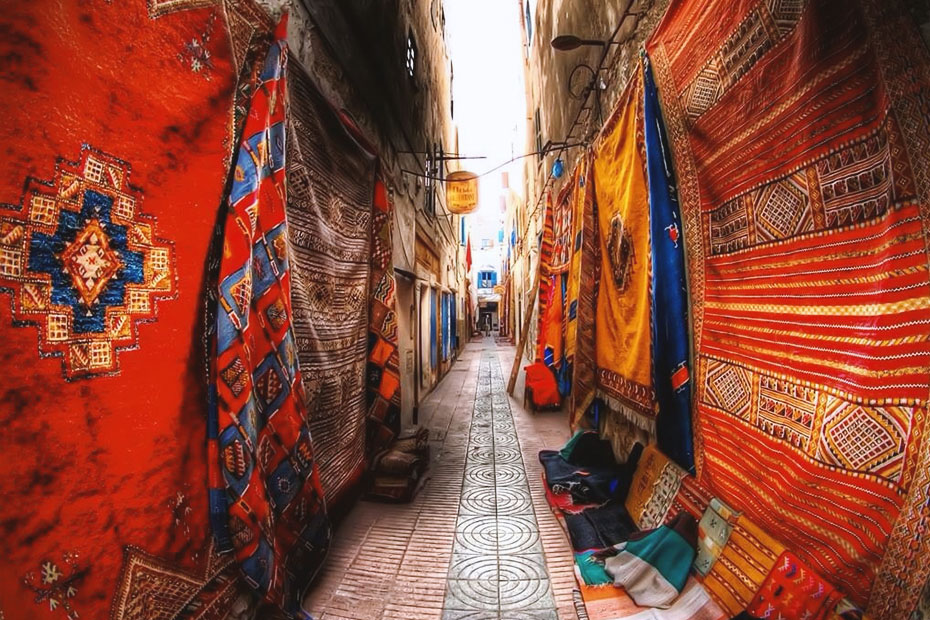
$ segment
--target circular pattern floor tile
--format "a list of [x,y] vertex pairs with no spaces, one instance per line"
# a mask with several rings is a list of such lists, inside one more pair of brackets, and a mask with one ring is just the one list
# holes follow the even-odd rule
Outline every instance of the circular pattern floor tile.
[[498,567],[498,559],[496,555],[489,554],[481,555],[464,555],[454,554],[450,563],[449,574],[449,579],[473,579],[494,580],[498,579],[499,574]]
[[494,488],[485,486],[475,486],[464,489],[461,498],[461,506],[465,508],[467,512],[489,515],[494,513],[497,506],[499,506],[501,501],[499,493],[496,493]]
[[496,493],[496,509],[498,516],[529,514],[533,514],[532,498],[527,490],[516,487],[499,487]]
[[552,603],[548,579],[537,580],[500,581],[500,605],[502,609],[528,609]]
[[496,446],[493,452],[494,459],[497,464],[518,464],[522,467],[523,464],[521,452],[516,447]]
[[527,481],[525,472],[522,464],[512,464],[500,463],[494,466],[495,472],[495,478],[498,485],[525,485]]
[[455,552],[464,553],[495,554],[497,548],[498,540],[498,526],[496,516],[492,514],[488,515],[464,516],[458,520],[455,536],[456,543]]
[[486,485],[492,488],[495,484],[495,467],[492,465],[474,465],[467,468],[465,472],[465,482],[480,485]]
[[453,579],[448,582],[448,590],[445,602],[445,606],[452,609],[471,609],[485,611],[492,609],[497,609],[499,599],[498,584],[497,580],[464,580]]
[[499,557],[498,566],[494,569],[499,571],[499,578],[502,582],[520,580],[544,580],[548,578],[548,574],[544,564],[544,560],[542,554],[534,554],[532,555],[503,555]]

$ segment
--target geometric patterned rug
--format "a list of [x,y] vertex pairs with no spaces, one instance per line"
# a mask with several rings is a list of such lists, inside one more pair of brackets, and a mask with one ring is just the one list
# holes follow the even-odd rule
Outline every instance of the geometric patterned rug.
[[696,366],[696,463],[702,483],[762,526],[877,618],[907,617],[930,572],[930,543],[927,539],[930,447],[924,440],[930,378],[930,283],[927,242],[930,238],[930,125],[930,60],[910,18],[899,2],[882,0],[765,0],[743,3],[739,11],[723,0],[697,0],[673,5],[647,45],[663,101],[679,179],[690,273]]
[[335,502],[358,481],[365,467],[366,408],[366,370],[368,354],[369,277],[371,254],[371,227],[376,165],[375,158],[355,140],[294,57],[288,70],[290,107],[289,118],[292,140],[288,140],[287,165],[287,212],[293,271],[292,295],[297,346],[311,422],[311,436],[327,503]]

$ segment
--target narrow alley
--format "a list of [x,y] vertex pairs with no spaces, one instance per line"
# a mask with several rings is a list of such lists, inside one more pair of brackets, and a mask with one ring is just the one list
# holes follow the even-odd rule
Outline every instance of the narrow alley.
[[422,422],[430,431],[431,465],[424,489],[411,504],[395,506],[363,502],[339,527],[346,532],[331,549],[331,556],[307,605],[321,620],[391,618],[412,620],[441,617],[451,619],[524,619],[575,618],[571,592],[574,587],[570,546],[546,502],[541,481],[541,465],[534,455],[545,446],[560,445],[569,437],[562,418],[557,412],[530,413],[506,394],[502,371],[512,365],[513,347],[498,345],[493,338],[480,338],[465,347],[457,365],[423,404]]
[[930,620],[930,0],[0,0],[0,525],[0,620]]

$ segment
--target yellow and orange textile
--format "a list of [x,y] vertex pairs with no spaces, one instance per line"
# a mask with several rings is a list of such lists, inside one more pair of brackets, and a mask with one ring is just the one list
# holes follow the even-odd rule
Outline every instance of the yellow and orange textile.
[[759,590],[785,548],[746,517],[738,516],[733,525],[726,543],[707,574],[702,580],[704,586],[711,596],[730,616],[734,616],[747,607]]
[[590,154],[586,154],[578,164],[572,178],[573,193],[571,198],[572,218],[572,252],[568,275],[566,313],[567,317],[565,349],[566,359],[572,366],[572,387],[569,413],[571,427],[575,428],[594,400],[596,388],[595,332],[596,312],[596,286],[599,273],[596,212],[591,174],[592,168]]
[[696,463],[700,482],[785,545],[802,560],[878,618],[908,618],[930,573],[930,504],[930,445],[925,440],[930,377],[930,276],[928,272],[930,228],[930,59],[906,7],[897,0],[695,0],[674,2],[647,46],[656,74],[677,169],[688,256],[696,367],[695,420]]
[[622,96],[620,103],[605,127],[595,148],[593,168],[600,250],[600,278],[596,306],[596,331],[597,395],[607,403],[611,411],[620,414],[647,431],[654,431],[656,411],[652,374],[650,287],[650,234],[648,193],[646,183],[642,109],[643,93],[641,76],[636,76]]

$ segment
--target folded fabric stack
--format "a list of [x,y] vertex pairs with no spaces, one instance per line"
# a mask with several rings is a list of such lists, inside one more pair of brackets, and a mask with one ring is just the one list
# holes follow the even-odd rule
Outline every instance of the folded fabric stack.
[[427,428],[415,427],[403,431],[387,450],[375,455],[371,468],[371,484],[365,499],[390,502],[410,502],[419,488],[429,462],[429,434]]
[[561,451],[540,451],[548,501],[572,543],[579,591],[585,616],[591,620],[630,618],[637,620],[713,620],[767,618],[786,620],[861,620],[864,614],[839,591],[764,531],[705,488],[653,446],[637,446],[626,464],[615,463],[609,444],[592,431],[576,433]]

